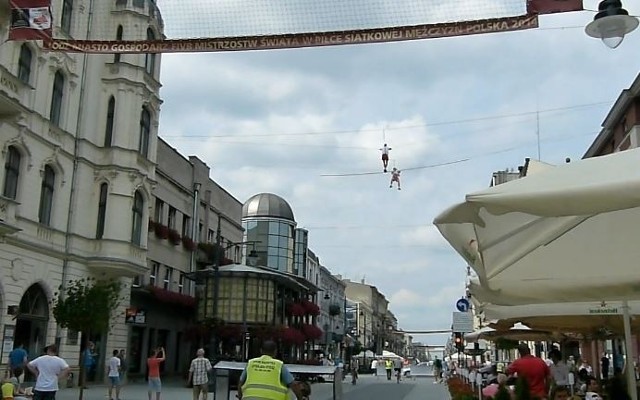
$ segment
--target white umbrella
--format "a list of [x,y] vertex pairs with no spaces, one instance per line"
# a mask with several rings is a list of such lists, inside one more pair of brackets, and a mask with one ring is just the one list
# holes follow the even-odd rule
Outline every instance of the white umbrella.
[[522,323],[516,322],[513,326],[507,329],[497,329],[489,327],[485,327],[475,332],[467,334],[463,337],[468,341],[476,341],[480,339],[492,340],[505,339],[529,341],[540,340],[547,340],[552,338],[555,336],[551,332],[543,330],[532,329]]
[[[465,202],[454,206],[437,216],[434,222],[444,237],[462,256],[477,273],[479,282],[470,286],[471,294],[483,302],[499,305],[520,305],[541,303],[623,301],[623,315],[628,312],[626,300],[640,300],[640,276],[637,272],[637,264],[640,259],[640,248],[637,241],[640,224],[640,148],[543,169],[533,175],[468,195]],[[629,320],[625,314],[625,333],[629,355],[631,349]],[[627,368],[629,381],[635,381],[632,368]],[[633,399],[638,399],[634,385],[630,390]]]

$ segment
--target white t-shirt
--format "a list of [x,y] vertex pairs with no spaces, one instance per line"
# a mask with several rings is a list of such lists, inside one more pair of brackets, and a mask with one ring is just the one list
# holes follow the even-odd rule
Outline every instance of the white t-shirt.
[[378,361],[374,359],[371,364],[371,369],[377,369],[378,362],[376,362]]
[[549,368],[552,376],[557,385],[565,386],[569,384],[569,367],[562,361],[560,361],[556,364],[552,364]]
[[389,150],[391,149],[386,146],[382,146],[384,147],[380,149],[384,155],[389,155]]
[[114,356],[115,357],[110,358],[108,362],[109,371],[108,374],[109,377],[118,377],[119,375],[119,369],[121,365],[121,361],[118,357]]
[[29,365],[36,368],[38,371],[38,375],[34,389],[38,391],[49,392],[58,390],[58,375],[69,366],[62,358],[55,356],[43,355],[30,362]]

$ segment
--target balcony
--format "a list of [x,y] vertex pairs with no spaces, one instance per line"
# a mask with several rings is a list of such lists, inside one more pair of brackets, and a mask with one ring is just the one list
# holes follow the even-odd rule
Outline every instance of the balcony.
[[139,247],[129,242],[104,239],[98,240],[91,240],[82,238],[77,240],[84,242],[87,262],[87,266],[99,273],[103,273],[110,276],[134,277],[140,275],[145,274],[148,270],[146,259],[147,250]]
[[10,199],[0,196],[0,237],[13,234],[21,230],[17,225],[16,216],[16,209],[19,204],[14,200]]

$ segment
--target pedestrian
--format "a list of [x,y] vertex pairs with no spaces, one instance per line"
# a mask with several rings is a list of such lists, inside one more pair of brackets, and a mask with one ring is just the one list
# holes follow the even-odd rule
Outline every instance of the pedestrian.
[[120,379],[120,383],[121,385],[125,383],[126,374],[128,370],[128,366],[126,360],[125,350],[121,348],[117,356],[120,360],[120,373],[119,375]]
[[162,391],[160,373],[160,363],[164,362],[166,356],[164,348],[160,347],[153,351],[150,358],[149,357],[147,361],[148,373],[148,399],[152,400],[152,394],[155,393],[156,400],[160,400]]
[[84,372],[82,376],[82,385],[84,389],[88,389],[88,382],[91,375],[91,372],[94,367],[95,363],[94,352],[93,352],[95,345],[93,342],[89,341],[83,353],[83,358]]
[[56,393],[59,389],[57,381],[66,379],[70,371],[69,366],[65,360],[57,356],[57,348],[54,344],[46,347],[46,354],[39,357],[28,363],[27,366],[36,378],[36,383],[33,392],[33,400],[55,400]]
[[373,375],[377,377],[377,369],[378,363],[377,359],[374,358],[371,364],[371,370]]
[[28,353],[24,348],[22,343],[18,343],[14,348],[9,354],[9,361],[8,365],[11,376],[18,378],[19,383],[23,377],[24,370],[28,361]]
[[293,376],[281,360],[275,359],[277,347],[274,341],[268,340],[262,343],[261,349],[262,357],[251,359],[242,373],[239,380],[238,399],[244,398],[249,399],[284,400],[289,400],[289,389],[291,389],[298,400],[302,400],[307,399],[310,394],[310,387],[301,382],[295,381]]
[[433,383],[438,383],[442,382],[443,376],[442,378],[443,370],[443,365],[441,360],[436,356],[433,364],[434,366],[434,370],[435,382]]
[[601,359],[601,363],[602,379],[607,380],[609,376],[610,359],[609,359],[608,355],[605,351]]
[[390,359],[386,359],[385,362],[385,368],[386,372],[387,380],[391,380],[392,375],[393,363]]
[[114,400],[112,395],[115,388],[116,400],[120,400],[120,393],[121,385],[120,378],[121,362],[118,356],[119,352],[116,348],[112,353],[113,355],[109,360],[107,364],[107,373],[109,381],[108,396],[110,400]]
[[208,396],[208,388],[209,374],[212,369],[212,365],[208,359],[204,357],[205,351],[201,348],[196,351],[196,357],[191,362],[188,377],[188,382],[191,382],[193,387],[193,400],[199,400],[201,395],[203,400],[206,400]]
[[537,397],[541,399],[546,399],[551,385],[551,373],[549,368],[543,360],[530,354],[530,347],[526,343],[522,343],[517,346],[520,357],[507,367],[507,374],[512,375],[517,374],[518,378],[522,377],[526,380],[530,393],[532,397]]

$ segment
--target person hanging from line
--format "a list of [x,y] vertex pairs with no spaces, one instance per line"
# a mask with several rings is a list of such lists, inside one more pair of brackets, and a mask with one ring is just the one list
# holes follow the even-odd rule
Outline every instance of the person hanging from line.
[[401,189],[400,177],[401,171],[394,167],[391,173],[391,179],[389,188],[392,188],[394,182],[397,182],[398,188],[398,190],[402,190]]
[[386,174],[388,165],[389,159],[389,151],[393,149],[389,147],[388,147],[386,143],[385,143],[382,148],[378,149],[382,152],[382,159],[384,171]]

